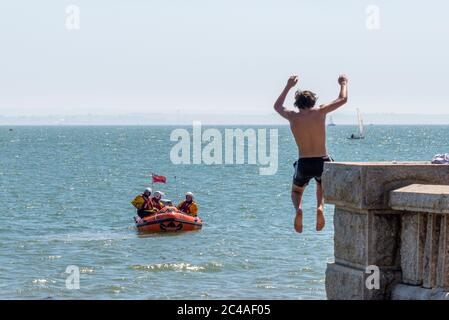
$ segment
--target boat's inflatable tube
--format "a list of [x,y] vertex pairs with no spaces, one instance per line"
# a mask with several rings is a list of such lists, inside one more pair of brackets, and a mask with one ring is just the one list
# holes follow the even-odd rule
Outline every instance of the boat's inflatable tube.
[[166,232],[189,231],[197,230],[202,228],[202,222],[201,218],[188,215],[181,212],[175,207],[165,207],[158,212],[158,213],[150,215],[146,217],[142,218],[135,218],[136,226],[139,231],[146,232]]

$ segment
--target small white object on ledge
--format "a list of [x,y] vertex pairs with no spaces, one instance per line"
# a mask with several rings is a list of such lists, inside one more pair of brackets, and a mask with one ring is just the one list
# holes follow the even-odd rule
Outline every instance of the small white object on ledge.
[[444,153],[446,154],[436,154],[432,159],[431,163],[434,164],[449,164],[449,153]]

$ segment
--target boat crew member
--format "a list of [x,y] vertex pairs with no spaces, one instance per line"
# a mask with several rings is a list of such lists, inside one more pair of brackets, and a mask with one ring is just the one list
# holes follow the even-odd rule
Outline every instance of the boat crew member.
[[154,213],[151,211],[155,211],[151,197],[152,192],[152,188],[146,188],[144,192],[140,195],[136,196],[135,199],[130,203],[137,209],[137,213],[140,218],[142,218],[148,215],[149,214]]
[[180,203],[177,207],[182,212],[193,216],[196,217],[198,213],[198,206],[196,202],[194,202],[194,196],[192,192],[188,192],[184,195],[186,196],[186,200]]
[[153,196],[152,201],[153,207],[159,211],[160,210],[165,206],[163,202],[161,200],[162,196],[165,196],[163,192],[159,191],[156,191]]

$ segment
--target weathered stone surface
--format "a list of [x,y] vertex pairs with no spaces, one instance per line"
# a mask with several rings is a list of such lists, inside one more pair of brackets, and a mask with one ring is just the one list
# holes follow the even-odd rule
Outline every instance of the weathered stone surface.
[[421,285],[423,281],[423,265],[424,247],[427,228],[427,215],[422,213],[404,213],[402,216],[401,241],[401,247],[400,251],[401,261],[401,266],[403,278],[402,281],[406,284],[417,285]]
[[323,186],[326,202],[340,206],[352,208],[365,209],[387,209],[389,206],[389,195],[390,191],[412,184],[432,184],[449,185],[449,166],[429,164],[431,162],[399,162],[395,163],[391,162],[354,163],[331,162],[333,163],[325,163],[323,175]]
[[396,214],[390,214],[385,213],[381,214],[369,214],[368,217],[369,222],[368,231],[368,258],[367,265],[375,265],[381,267],[393,267],[399,269],[400,265],[400,216]]
[[328,264],[326,271],[326,278],[325,283],[327,299],[332,300],[363,300],[364,292],[364,273],[359,270],[342,266],[334,263],[335,264]]
[[449,213],[449,186],[445,185],[429,185],[414,184],[394,190],[390,192],[390,205],[392,209],[399,210],[417,212],[446,213]]
[[[428,162],[394,163],[326,163],[323,178],[324,195],[327,203],[335,204],[334,226],[335,264],[329,264],[326,273],[326,291],[329,299],[439,299],[449,299],[449,166],[433,165]],[[375,266],[380,268],[380,289],[370,291],[366,286],[366,278],[371,275],[365,272],[367,266]],[[444,186],[428,186],[436,183]]]
[[401,276],[399,271],[380,269],[380,274],[379,289],[368,289],[366,285],[367,278],[372,274],[365,272],[365,269],[358,269],[334,263],[332,264],[328,264],[326,271],[326,280],[325,284],[326,288],[327,299],[332,300],[381,300],[390,298],[392,289],[400,280]]
[[414,286],[402,284],[397,284],[399,285],[395,285],[392,291],[391,298],[393,300],[449,300],[449,292],[441,288],[429,289],[423,288],[419,286]]
[[[402,274],[401,270],[394,270],[384,269],[380,269],[381,274],[380,281],[380,290],[375,290],[376,299],[382,299],[386,300],[391,299],[392,289],[401,282]],[[372,296],[367,296],[368,298],[373,297],[373,290],[370,290]]]
[[336,262],[357,267],[364,267],[368,265],[376,265],[380,267],[399,267],[400,263],[399,256],[399,241],[400,219],[398,215],[394,214],[377,214],[370,212],[363,213],[350,211],[350,209],[342,208],[335,208],[334,219],[334,252]]
[[441,220],[442,216],[437,214],[428,214],[426,237],[424,249],[423,270],[423,288],[432,288],[436,286],[436,279],[438,252],[439,248],[438,244],[440,236],[440,232]]
[[363,208],[359,204],[363,202],[364,193],[362,180],[363,170],[361,166],[353,166],[341,164],[334,162],[330,166],[325,163],[322,178],[324,198],[326,202],[345,207]]
[[444,289],[449,291],[449,215],[444,215],[441,220],[440,232],[439,247],[438,255],[437,272],[437,286]]
[[359,266],[366,265],[368,249],[368,215],[362,214],[354,213],[342,208],[335,208],[334,219],[334,252],[336,261],[348,262],[352,264],[361,265]]

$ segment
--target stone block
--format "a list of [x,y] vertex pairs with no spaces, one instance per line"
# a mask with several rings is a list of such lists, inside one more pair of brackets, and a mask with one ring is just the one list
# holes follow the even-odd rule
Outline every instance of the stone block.
[[401,247],[400,251],[401,261],[401,266],[403,278],[403,283],[413,285],[421,285],[423,282],[423,266],[424,248],[427,229],[427,215],[422,213],[404,213],[401,218],[402,222],[401,235]]
[[366,283],[367,279],[371,274],[366,272],[365,269],[358,269],[334,263],[332,264],[328,264],[326,271],[326,279],[325,283],[327,299],[332,300],[382,300],[390,298],[392,289],[395,285],[399,283],[401,275],[399,271],[380,269],[379,289],[368,289]]
[[441,213],[449,213],[449,186],[445,185],[429,185],[414,184],[394,190],[390,194],[390,205],[392,209],[397,210],[416,212]]
[[330,300],[363,300],[365,283],[364,282],[365,277],[364,272],[356,269],[350,268],[335,263],[333,264],[327,264],[325,284],[327,299]]
[[392,291],[391,298],[393,300],[449,300],[449,292],[444,290],[440,288],[430,289],[423,288],[419,286],[414,286],[402,284],[397,284],[399,285],[395,285]]
[[444,289],[449,291],[449,215],[444,215],[441,220],[440,230],[439,249],[438,253],[437,272],[437,286]]
[[[326,273],[326,291],[329,299],[390,299],[394,287],[393,297],[419,299],[425,297],[432,299],[447,299],[449,290],[449,165],[434,165],[427,162],[415,162],[341,163],[325,163],[323,175],[323,186],[325,201],[335,205],[334,224],[334,244],[335,264],[329,264]],[[380,267],[381,284],[379,290],[369,290],[364,282],[369,275],[365,271],[368,266]]]
[[387,162],[353,163],[334,162],[330,163],[325,163],[323,175],[323,189],[326,202],[340,206],[359,209],[389,209],[389,195],[390,191],[413,184],[432,184],[449,185],[449,166],[443,165],[435,165],[428,162]]
[[400,217],[394,213],[389,214],[385,213],[379,214],[368,211],[366,212],[355,212],[350,209],[336,207],[334,215],[334,252],[336,261],[344,264],[362,267],[369,265],[375,265],[379,267],[390,267],[399,268],[400,264],[399,253],[399,241]]
[[428,214],[427,228],[426,235],[424,250],[423,269],[423,288],[434,288],[436,284],[437,265],[438,259],[439,244],[441,221],[442,215],[434,214]]
[[335,260],[357,265],[361,266],[366,265],[368,249],[368,215],[366,214],[355,213],[343,208],[335,208],[334,219],[334,248]]
[[375,265],[382,268],[387,267],[399,269],[400,267],[400,216],[394,212],[388,211],[391,213],[381,213],[383,214],[371,213],[368,214],[369,221],[368,232],[368,258],[367,265]]

